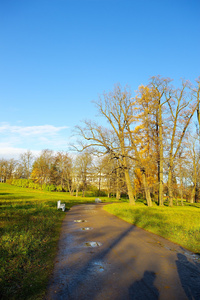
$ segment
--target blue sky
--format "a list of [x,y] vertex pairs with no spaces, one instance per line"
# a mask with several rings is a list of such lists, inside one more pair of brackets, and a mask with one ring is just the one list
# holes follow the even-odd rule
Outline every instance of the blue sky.
[[137,0],[0,0],[0,90],[1,108],[0,131],[0,158],[16,157],[20,153],[28,149],[37,152],[43,149],[59,150],[68,151],[69,142],[73,142],[72,130],[82,119],[96,119],[96,110],[91,100],[98,100],[98,96],[113,89],[114,84],[129,85],[133,92],[142,84],[147,84],[150,77],[157,75],[173,78],[176,85],[182,77],[193,82],[200,74],[200,0]]

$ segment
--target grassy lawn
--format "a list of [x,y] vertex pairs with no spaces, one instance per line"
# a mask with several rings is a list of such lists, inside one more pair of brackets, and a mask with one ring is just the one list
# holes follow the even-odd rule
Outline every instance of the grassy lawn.
[[[62,202],[66,204],[67,209],[76,204],[94,202],[95,197],[75,197],[71,196],[67,193],[47,192],[29,189],[25,189],[1,183],[0,184],[0,299],[42,299],[45,293],[48,280],[53,268],[54,259],[56,254],[61,225],[66,213],[56,209],[58,199]],[[100,197],[104,201],[111,201],[110,199]]]
[[139,227],[163,237],[182,246],[195,253],[200,254],[200,204],[189,204],[187,203],[183,206],[166,207],[168,206],[160,207],[156,206],[148,207],[141,203],[138,203],[134,206],[132,206],[127,203],[122,203],[120,204],[113,204],[105,206],[104,209],[109,212],[126,221]]
[[[75,197],[71,196],[67,193],[47,192],[29,189],[25,189],[9,185],[0,183],[0,299],[43,299],[46,289],[49,277],[53,269],[54,257],[55,259],[62,221],[66,214],[60,210],[58,211],[56,207],[58,200],[66,204],[67,209],[77,204],[94,202],[95,197]],[[131,223],[168,239],[183,246],[192,251],[200,254],[200,204],[191,205],[187,204],[183,207],[179,206],[169,207],[161,207],[154,206],[150,208],[139,202],[135,206],[131,206],[127,203],[123,203],[107,205],[104,209],[113,214]],[[104,201],[112,202],[110,198],[100,198]]]

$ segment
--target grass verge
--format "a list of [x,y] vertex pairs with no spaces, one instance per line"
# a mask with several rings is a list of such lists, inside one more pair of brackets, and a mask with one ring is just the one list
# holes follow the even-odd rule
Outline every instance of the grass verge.
[[[43,299],[46,289],[49,277],[53,269],[54,258],[55,258],[62,222],[66,214],[56,208],[58,200],[66,204],[67,209],[76,204],[94,202],[95,197],[75,197],[71,196],[67,193],[54,193],[22,188],[0,183],[0,299]],[[103,201],[111,201],[107,197]]]
[[116,204],[107,205],[103,208],[108,212],[124,220],[139,227],[163,237],[173,242],[178,244],[195,253],[200,254],[200,204],[185,204],[185,206],[163,207],[148,207],[140,203],[136,204],[135,206],[126,203]]

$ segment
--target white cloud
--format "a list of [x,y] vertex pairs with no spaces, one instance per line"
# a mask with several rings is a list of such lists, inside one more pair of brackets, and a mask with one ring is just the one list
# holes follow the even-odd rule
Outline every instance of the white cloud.
[[56,127],[52,125],[31,126],[26,126],[28,127],[22,126],[13,126],[7,123],[2,123],[0,127],[0,132],[3,133],[9,133],[14,134],[12,133],[18,134],[22,136],[41,135],[45,134],[46,135],[54,135],[61,131],[61,130],[69,128],[67,126],[57,127]]
[[[13,158],[17,160],[18,158],[19,160],[20,155],[28,151],[27,150],[27,149],[22,148],[6,147],[0,147],[0,160],[1,158],[5,159],[9,159]],[[38,156],[40,153],[40,151],[38,150],[31,150],[31,152],[32,152],[34,156]]]
[[44,149],[49,149],[55,151],[64,150],[62,151],[67,151],[68,147],[69,138],[67,138],[67,132],[68,126],[57,127],[52,125],[28,126],[14,126],[7,123],[0,123],[0,157],[6,158],[7,157],[11,158],[11,157],[15,158],[28,149],[33,152],[36,151],[36,153]]

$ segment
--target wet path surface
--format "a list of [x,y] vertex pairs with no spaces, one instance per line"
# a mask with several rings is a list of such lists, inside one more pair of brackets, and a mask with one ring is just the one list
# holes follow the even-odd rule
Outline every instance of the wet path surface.
[[63,225],[62,233],[59,245],[59,250],[53,275],[49,285],[48,293],[45,299],[96,300],[105,299],[118,300],[135,299],[139,300],[158,299],[169,300],[200,299],[200,261],[199,257],[180,247],[162,238],[131,225],[109,214],[103,210],[103,204],[76,205],[67,213]]

